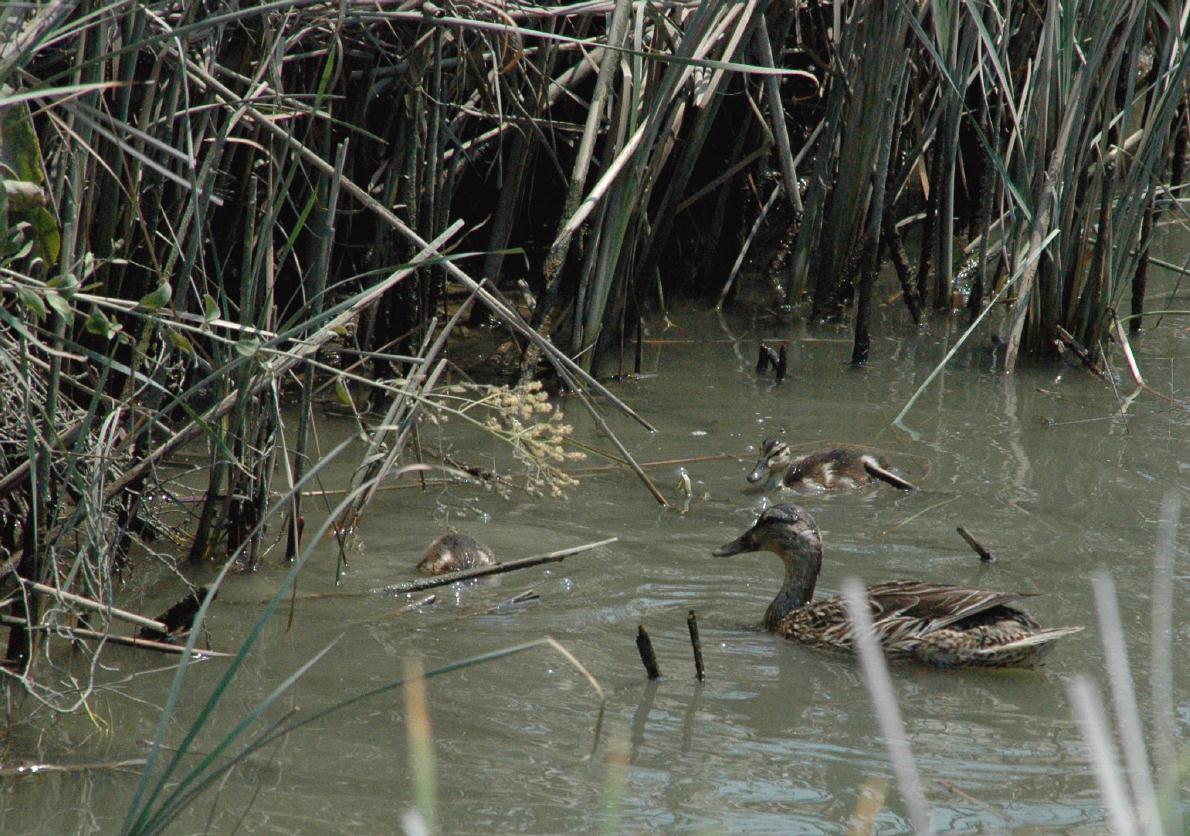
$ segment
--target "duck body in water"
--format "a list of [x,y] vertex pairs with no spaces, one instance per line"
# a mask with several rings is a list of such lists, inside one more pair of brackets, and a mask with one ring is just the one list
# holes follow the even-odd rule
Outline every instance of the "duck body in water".
[[[1058,639],[1083,629],[1079,627],[1045,629],[1016,603],[1026,595],[905,580],[869,586],[866,592],[877,638],[888,656],[903,657],[944,667],[1036,667]],[[761,514],[754,526],[735,540],[714,551],[718,557],[763,550],[773,551],[785,564],[785,582],[765,614],[764,627],[793,641],[836,650],[852,651],[852,625],[842,598],[814,600],[813,596],[822,561],[822,538],[814,518],[801,507],[786,504],[772,507]]]
[[417,566],[419,572],[426,575],[437,575],[484,566],[494,565],[498,562],[491,549],[469,536],[450,531],[436,539],[426,550]]
[[915,486],[891,471],[891,465],[883,454],[873,449],[855,446],[840,446],[797,456],[786,442],[778,438],[767,438],[762,444],[761,457],[747,479],[751,484],[761,483],[765,491],[785,487],[806,490],[848,490],[871,485],[876,479],[903,490],[916,490]]

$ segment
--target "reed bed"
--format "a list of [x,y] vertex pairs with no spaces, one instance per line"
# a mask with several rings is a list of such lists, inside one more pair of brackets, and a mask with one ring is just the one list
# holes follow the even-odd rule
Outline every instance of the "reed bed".
[[[573,487],[559,464],[575,456],[568,426],[539,393],[545,377],[570,390],[658,504],[669,504],[601,414],[610,409],[652,429],[598,380],[639,363],[645,316],[674,292],[732,300],[745,254],[759,236],[785,242],[772,272],[773,300],[815,318],[855,317],[854,363],[868,359],[873,291],[884,258],[892,258],[911,317],[952,308],[961,289],[975,324],[995,318],[1011,372],[1021,355],[1046,356],[1059,325],[1092,355],[1145,322],[1150,242],[1164,220],[1180,220],[1187,141],[1188,4],[911,3],[766,4],[753,0],[586,0],[570,4],[291,0],[245,5],[61,1],[6,4],[0,12],[0,541],[7,641],[2,671],[51,711],[83,708],[94,686],[56,641],[80,620],[99,636],[112,632],[120,575],[138,560],[158,560],[187,584],[188,561],[251,571],[280,532],[293,572],[310,553],[301,493],[334,458],[352,456],[354,477],[323,531],[346,543],[380,484],[434,465],[455,476],[460,469],[420,443],[419,422],[447,417],[474,422],[510,444],[529,490],[549,493]],[[360,432],[367,440],[320,452],[310,436],[318,395],[328,391],[344,410],[383,416]],[[182,531],[166,523],[180,453],[201,450],[204,479]],[[481,357],[460,332],[488,323],[502,345]],[[95,671],[103,642],[80,648]]]

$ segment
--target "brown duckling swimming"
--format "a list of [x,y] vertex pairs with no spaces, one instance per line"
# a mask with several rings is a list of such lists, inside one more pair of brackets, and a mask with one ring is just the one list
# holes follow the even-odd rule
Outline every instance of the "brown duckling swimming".
[[[887,655],[905,657],[945,667],[1034,667],[1059,638],[1080,631],[1081,627],[1045,629],[1015,603],[1025,595],[904,580],[873,585],[866,589],[876,635]],[[841,597],[814,601],[814,592],[822,561],[822,535],[813,517],[799,506],[785,504],[766,509],[750,530],[712,553],[719,557],[763,550],[775,552],[785,564],[784,583],[765,614],[764,625],[769,630],[794,641],[837,650],[852,651],[852,624]]]
[[799,489],[847,490],[872,484],[874,479],[886,482],[902,490],[916,490],[915,486],[890,470],[891,465],[883,454],[867,447],[842,446],[814,452],[800,456],[795,455],[786,442],[778,438],[767,438],[762,444],[761,458],[747,478],[750,483],[761,483],[765,490],[787,487]]
[[438,575],[456,571],[484,566],[494,565],[498,562],[491,549],[469,536],[450,531],[436,539],[426,550],[417,566],[418,571],[427,575]]

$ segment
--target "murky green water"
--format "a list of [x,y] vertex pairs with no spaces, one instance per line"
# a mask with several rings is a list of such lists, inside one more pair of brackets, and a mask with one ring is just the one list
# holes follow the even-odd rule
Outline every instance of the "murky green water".
[[[990,350],[963,351],[909,414],[907,434],[889,424],[958,331],[936,320],[922,337],[904,328],[900,309],[879,318],[870,367],[849,370],[850,334],[830,327],[794,328],[789,378],[778,385],[753,373],[757,337],[790,337],[790,327],[762,313],[737,312],[725,319],[686,309],[645,348],[647,378],[617,385],[615,390],[661,430],[651,437],[617,416],[611,422],[642,461],[729,454],[729,458],[686,464],[697,494],[687,514],[660,510],[629,472],[588,475],[566,501],[500,495],[467,485],[383,492],[368,513],[343,589],[356,593],[410,578],[421,549],[450,523],[511,558],[618,535],[615,546],[440,596],[434,605],[400,615],[404,601],[376,595],[299,601],[291,630],[279,616],[235,682],[219,731],[335,638],[339,641],[268,716],[316,708],[399,677],[410,653],[430,667],[551,634],[572,651],[607,690],[604,722],[596,748],[597,695],[561,656],[543,648],[430,681],[441,825],[449,832],[628,830],[841,833],[866,786],[891,775],[872,707],[854,661],[792,644],[754,629],[779,582],[780,562],[768,553],[718,560],[708,553],[749,525],[764,501],[744,480],[762,437],[782,433],[795,445],[854,442],[880,445],[922,489],[909,496],[884,487],[855,494],[801,497],[823,528],[827,555],[818,594],[835,591],[850,574],[871,582],[902,577],[1046,593],[1028,606],[1045,624],[1091,627],[1061,643],[1042,672],[946,672],[894,665],[893,682],[940,832],[1105,831],[1093,776],[1066,698],[1064,679],[1081,672],[1106,685],[1088,575],[1103,566],[1116,577],[1142,713],[1149,709],[1149,603],[1158,507],[1166,490],[1188,494],[1190,413],[1143,394],[1123,414],[1113,390],[1079,369],[1025,369],[1008,380],[991,373]],[[190,809],[175,832],[392,832],[412,803],[400,689],[309,726],[256,756]],[[72,719],[39,732],[23,725],[11,733],[7,760],[95,761],[141,754],[172,674],[142,671],[169,660],[113,648],[105,658],[115,693],[96,698],[96,723]],[[5,833],[113,830],[121,822],[137,773],[101,771],[4,780],[0,826]],[[275,558],[258,576],[232,578],[210,621],[214,645],[231,650],[250,625],[282,573]],[[1187,323],[1167,320],[1136,345],[1152,387],[1184,398],[1190,385]],[[1189,620],[1184,602],[1190,577],[1183,534],[1175,571],[1175,694],[1183,754],[1190,715]],[[193,670],[180,714],[191,718],[226,663],[215,660]],[[334,550],[326,544],[312,560],[299,585],[302,593],[333,590]],[[453,422],[440,430],[467,462],[484,465],[499,451],[490,441],[476,446]],[[619,823],[608,816],[609,751],[628,753]],[[642,622],[654,637],[664,679],[647,683],[633,641]],[[705,685],[695,682],[684,615],[698,612],[708,673]],[[907,832],[904,805],[891,782],[877,832]],[[965,524],[1001,557],[983,566],[954,532]],[[483,611],[531,587],[541,600],[490,614]],[[565,401],[580,436],[604,447],[575,403]],[[650,470],[670,495],[677,472],[672,465]],[[324,444],[346,425],[330,419],[321,429]]]

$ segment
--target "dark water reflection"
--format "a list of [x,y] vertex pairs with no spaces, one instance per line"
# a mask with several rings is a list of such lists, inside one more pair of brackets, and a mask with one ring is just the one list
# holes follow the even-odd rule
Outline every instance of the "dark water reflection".
[[[620,829],[842,834],[865,785],[890,773],[878,725],[853,661],[793,645],[754,629],[779,580],[779,563],[767,553],[717,560],[708,553],[748,525],[767,498],[746,490],[745,476],[761,438],[783,432],[792,444],[854,442],[879,444],[923,490],[909,496],[885,488],[854,495],[802,497],[823,528],[827,551],[819,594],[836,591],[849,574],[871,582],[903,577],[1046,593],[1028,606],[1045,624],[1092,627],[1063,642],[1043,672],[948,672],[894,666],[893,682],[940,832],[1102,832],[1103,820],[1087,758],[1065,695],[1064,678],[1084,671],[1105,685],[1088,573],[1106,566],[1116,578],[1142,713],[1148,711],[1149,605],[1155,525],[1163,492],[1188,491],[1190,414],[1144,395],[1123,416],[1112,390],[1079,370],[1025,369],[1009,380],[993,375],[989,350],[963,352],[909,414],[906,433],[889,424],[958,331],[936,323],[924,337],[901,331],[899,310],[885,320],[868,369],[848,370],[848,334],[829,328],[799,328],[790,348],[791,377],[778,385],[752,372],[757,338],[788,336],[788,326],[763,315],[735,315],[724,324],[706,312],[686,311],[645,352],[649,378],[619,385],[619,393],[661,430],[650,437],[615,417],[613,423],[642,461],[729,453],[733,458],[686,464],[697,494],[687,515],[660,510],[627,473],[589,475],[566,501],[511,497],[463,485],[381,493],[369,514],[343,588],[356,593],[408,578],[420,550],[450,522],[511,558],[616,535],[621,541],[598,552],[441,595],[433,606],[394,615],[406,602],[373,595],[299,602],[292,632],[279,617],[235,684],[232,705],[244,710],[342,632],[342,639],[282,703],[306,711],[396,678],[411,652],[431,666],[550,634],[567,646],[600,681],[609,695],[599,747],[592,753],[598,699],[562,657],[544,648],[430,682],[442,824],[448,832],[585,831],[606,824],[608,752],[620,744],[629,752]],[[307,727],[235,771],[221,791],[192,808],[178,832],[243,830],[262,833],[391,832],[412,803],[400,689]],[[8,833],[117,827],[135,782],[134,774],[100,772],[7,782],[0,826]],[[68,720],[40,738],[19,732],[9,750],[53,756],[124,757],[154,731],[155,711],[133,700],[104,696],[100,704],[110,735]],[[1187,333],[1169,322],[1136,346],[1152,387],[1183,396],[1190,385]],[[269,594],[281,571],[233,581],[211,621],[217,646],[230,647],[250,626],[256,608],[236,603]],[[1175,648],[1190,640],[1185,604],[1189,571],[1183,544],[1175,568]],[[664,679],[647,684],[632,640],[639,622],[652,632]],[[696,684],[684,622],[689,608],[698,611],[709,679]],[[332,589],[335,554],[327,545],[302,577],[302,592]],[[440,432],[475,464],[501,453],[450,423]],[[197,668],[180,713],[193,716],[223,663]],[[124,684],[122,692],[153,705],[163,703],[168,672]],[[910,830],[893,782],[876,828],[882,834]],[[1183,747],[1189,714],[1187,665],[1177,664],[1173,679]],[[982,566],[954,532],[964,523],[1001,557]],[[482,611],[532,586],[541,600],[484,615]],[[115,650],[113,679],[143,669],[144,658]],[[575,403],[566,405],[580,435],[596,439]],[[651,471],[667,489],[677,477],[672,466]]]

